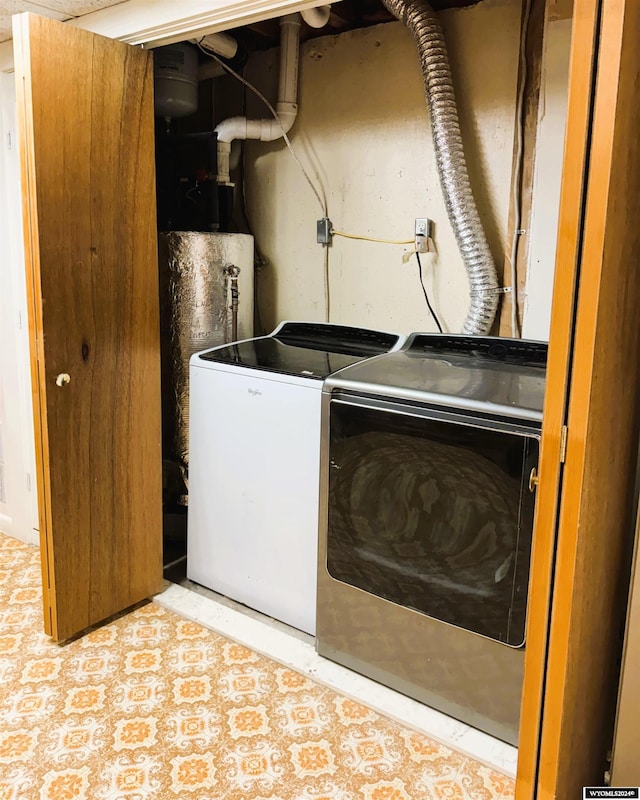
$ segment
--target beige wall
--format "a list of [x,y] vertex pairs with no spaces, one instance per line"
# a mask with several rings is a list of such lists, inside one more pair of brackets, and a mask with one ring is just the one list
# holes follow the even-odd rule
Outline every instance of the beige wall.
[[[469,302],[467,280],[446,215],[437,176],[417,53],[412,37],[400,22],[312,40],[301,47],[299,113],[290,137],[305,166],[316,172],[327,198],[330,217],[338,230],[396,239],[412,237],[415,216],[430,216],[436,223],[437,258],[423,256],[426,284],[446,330],[459,331]],[[449,47],[470,174],[495,259],[501,263],[504,255],[513,144],[520,12],[520,0],[487,0],[469,9],[444,12],[441,17]],[[267,329],[283,318],[324,319],[323,250],[316,242],[315,221],[322,215],[319,205],[282,141],[269,144],[248,142],[246,160],[247,207],[258,246],[270,262],[260,279],[261,318]],[[330,249],[331,321],[404,331],[434,329],[420,289],[415,258],[403,265],[404,247],[336,239]],[[277,75],[277,50],[252,56],[247,76],[274,98]],[[259,102],[249,102],[249,116],[264,116]]]
[[3,256],[0,260],[0,525],[1,531],[30,544],[38,544],[38,524],[35,461],[31,399],[31,379],[29,367],[29,342],[27,321],[27,302],[24,278],[24,260],[20,195],[19,163],[17,141],[16,97],[14,76],[0,72],[0,206],[0,238],[3,248]]
[[527,279],[523,325],[523,337],[548,341],[549,336],[557,238],[557,231],[568,95],[569,54],[571,34],[571,19],[563,19],[550,22],[546,29],[536,147],[537,151],[534,179],[528,255]]

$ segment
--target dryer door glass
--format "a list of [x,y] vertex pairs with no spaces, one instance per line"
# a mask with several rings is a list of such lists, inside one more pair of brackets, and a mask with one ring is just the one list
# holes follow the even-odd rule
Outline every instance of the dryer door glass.
[[399,413],[397,408],[385,410],[332,401],[330,408],[330,451],[327,556],[327,570],[333,578],[408,608],[516,647],[523,645],[534,504],[534,497],[528,486],[530,473],[537,463],[539,442],[536,433],[510,428],[508,422],[467,418],[421,408],[415,413]]

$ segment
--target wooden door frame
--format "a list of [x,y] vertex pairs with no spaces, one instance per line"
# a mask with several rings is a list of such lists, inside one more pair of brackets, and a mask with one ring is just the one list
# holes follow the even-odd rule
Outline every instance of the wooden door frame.
[[[612,733],[624,607],[630,539],[633,533],[634,482],[637,453],[640,398],[640,327],[637,323],[640,279],[633,265],[640,243],[640,229],[628,213],[640,185],[640,147],[637,141],[640,113],[634,91],[640,76],[640,53],[632,37],[640,27],[640,6],[632,0],[575,0],[569,105],[541,461],[541,481],[535,530],[517,789],[517,800],[579,797],[583,785],[603,785]],[[566,426],[566,456],[560,452]]]
[[[38,331],[42,331],[42,308],[37,299],[41,294],[39,271],[35,266],[38,250],[38,234],[37,217],[31,201],[35,194],[34,170],[32,165],[27,163],[28,157],[33,148],[32,132],[24,117],[23,104],[17,103],[18,129],[22,134],[20,167],[21,171],[21,217],[23,225],[24,265],[30,348],[30,379],[32,394],[33,421],[40,544],[44,632],[51,637],[56,629],[55,608],[52,602],[52,578],[49,572],[49,565],[52,561],[51,542],[46,531],[51,529],[51,498],[48,491],[49,485],[46,476],[45,463],[48,457],[46,422],[46,414],[41,413],[42,407],[46,406],[46,394],[41,385],[44,381],[38,356],[43,343],[38,341]],[[28,87],[16,86],[17,96],[21,87],[28,97]],[[14,35],[21,26],[21,19],[14,26]]]
[[535,796],[540,732],[545,684],[546,652],[548,641],[549,611],[555,554],[558,500],[562,471],[561,448],[566,417],[566,406],[575,309],[575,297],[584,199],[588,138],[591,115],[591,102],[594,62],[594,43],[598,0],[587,0],[588,4],[577,1],[573,20],[564,165],[560,204],[546,393],[540,462],[540,478],[534,527],[525,666],[519,745],[516,792],[516,800],[526,800]]

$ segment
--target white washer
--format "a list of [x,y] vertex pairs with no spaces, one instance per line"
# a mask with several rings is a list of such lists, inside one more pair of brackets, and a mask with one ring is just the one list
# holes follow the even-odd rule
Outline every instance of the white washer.
[[323,381],[329,374],[362,360],[400,347],[405,337],[366,329],[319,323],[282,322],[271,335],[246,340],[193,355],[190,362],[190,448],[187,556],[187,578],[315,636],[318,529],[321,402]]

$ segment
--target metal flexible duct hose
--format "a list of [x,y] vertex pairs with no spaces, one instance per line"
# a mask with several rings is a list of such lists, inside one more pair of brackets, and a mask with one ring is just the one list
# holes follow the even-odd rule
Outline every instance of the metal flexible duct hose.
[[381,0],[386,8],[409,28],[415,38],[419,52],[427,102],[430,116],[437,168],[450,221],[468,274],[470,287],[470,305],[462,330],[466,334],[487,334],[492,326],[498,303],[498,285],[495,267],[473,196],[467,171],[451,74],[445,41],[437,16],[426,0]]

